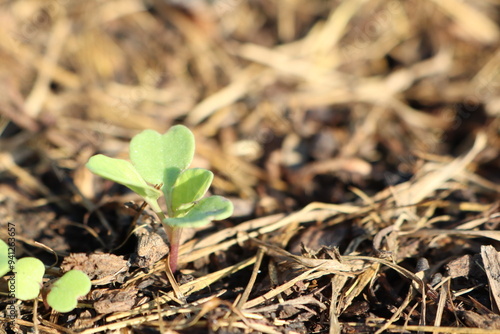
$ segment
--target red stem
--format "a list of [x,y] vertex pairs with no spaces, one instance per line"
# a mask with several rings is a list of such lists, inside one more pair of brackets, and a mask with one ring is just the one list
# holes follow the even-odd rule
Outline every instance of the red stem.
[[182,228],[176,227],[167,226],[167,233],[169,240],[170,245],[169,260],[169,265],[172,272],[173,273],[175,273],[177,269],[178,260],[178,256],[180,241],[180,239]]
[[173,273],[175,273],[177,269],[178,255],[179,244],[175,244],[175,245],[171,243],[170,246],[169,261],[169,265],[172,272]]

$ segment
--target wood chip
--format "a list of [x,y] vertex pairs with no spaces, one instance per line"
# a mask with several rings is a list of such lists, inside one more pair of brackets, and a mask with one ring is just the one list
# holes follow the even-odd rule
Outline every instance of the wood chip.
[[493,299],[496,304],[496,309],[499,310],[500,308],[500,254],[491,244],[486,246],[481,246],[481,254],[483,261],[484,265],[484,269],[487,275],[490,288],[490,293]]

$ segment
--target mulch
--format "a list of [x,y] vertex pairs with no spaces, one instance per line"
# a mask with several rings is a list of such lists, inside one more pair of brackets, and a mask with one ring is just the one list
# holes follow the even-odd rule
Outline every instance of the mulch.
[[[0,238],[8,240],[7,223],[15,225],[16,257],[35,256],[47,264],[45,283],[74,268],[85,271],[92,281],[92,289],[71,313],[60,314],[45,306],[42,297],[31,302],[8,299],[7,281],[12,272],[0,280],[0,333],[417,333],[490,333],[500,330],[500,209],[500,104],[499,5],[494,1],[429,0],[351,1],[292,0],[288,1],[196,0],[25,1],[2,2],[0,13]],[[163,133],[176,123],[188,126],[196,136],[196,154],[192,166],[210,169],[216,175],[210,192],[230,198],[236,208],[233,217],[201,228],[186,230],[180,253],[180,270],[172,275],[165,267],[169,247],[163,228],[149,208],[141,210],[141,199],[123,187],[94,175],[83,166],[94,153],[127,159],[129,139],[146,128]],[[14,302],[17,318],[9,319],[4,309]]]

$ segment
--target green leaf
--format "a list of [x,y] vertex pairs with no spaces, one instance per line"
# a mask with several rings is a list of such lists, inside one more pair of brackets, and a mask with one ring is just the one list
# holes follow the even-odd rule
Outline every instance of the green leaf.
[[200,168],[194,168],[192,169],[188,169],[182,172],[177,179],[173,188],[171,196],[172,206],[173,211],[175,212],[179,209],[183,209],[187,206],[191,206],[193,202],[200,200],[207,191],[210,186],[213,179],[213,173],[208,170]]
[[17,299],[24,300],[29,300],[37,298],[41,289],[45,267],[41,261],[32,257],[26,257],[18,260],[15,266],[15,294]]
[[233,206],[232,202],[225,198],[220,196],[210,196],[202,199],[191,208],[183,217],[167,218],[162,222],[167,225],[173,227],[198,227],[203,226],[209,223],[213,220],[219,220],[227,218],[233,213]]
[[145,199],[148,204],[156,211],[161,211],[161,210],[157,202],[158,198],[162,195],[161,191],[146,183],[134,166],[129,162],[125,160],[107,157],[101,154],[99,154],[90,158],[86,165],[87,168],[94,173],[102,177],[123,185],[127,187]]
[[78,298],[87,294],[91,288],[91,281],[85,273],[79,270],[71,270],[65,274],[55,282],[47,296],[47,303],[55,310],[59,312],[70,312],[76,307]]
[[181,171],[187,168],[193,159],[195,146],[194,137],[191,131],[186,127],[182,125],[177,125],[170,128],[166,133],[162,135],[153,130],[145,130],[133,137],[130,144],[130,158],[140,175],[148,182],[152,184],[158,184],[163,183],[164,192],[167,198],[168,193],[172,187]]
[[[0,277],[4,276],[6,273],[10,271],[9,258],[9,248],[7,244],[2,240],[0,240]],[[14,257],[10,258],[15,261]]]

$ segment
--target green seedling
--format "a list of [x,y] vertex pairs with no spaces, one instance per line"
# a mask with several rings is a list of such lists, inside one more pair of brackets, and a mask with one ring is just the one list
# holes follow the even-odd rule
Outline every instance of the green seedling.
[[37,298],[41,290],[43,277],[45,270],[44,264],[38,259],[32,257],[28,257],[17,260],[15,267],[15,294],[17,299],[24,300],[31,300]]
[[[55,310],[61,312],[70,312],[76,307],[78,298],[89,293],[91,286],[91,282],[87,275],[81,271],[77,270],[71,270],[65,274],[53,284],[51,289],[46,298],[47,303]],[[38,297],[42,288],[43,278],[45,271],[45,265],[39,260],[32,257],[26,257],[16,261],[14,268],[14,286],[16,298],[22,300],[32,300]],[[4,260],[3,255],[6,254],[8,259],[8,246],[0,239],[0,269],[3,268],[4,262],[8,264],[6,270],[0,271],[1,277],[9,271],[10,267],[9,262]]]
[[47,296],[47,303],[55,310],[63,313],[72,311],[77,305],[78,298],[87,294],[91,288],[91,282],[87,275],[83,272],[78,270],[72,270],[66,273],[53,284],[51,289]]
[[[208,170],[197,168],[187,169],[193,159],[195,148],[194,134],[186,127],[181,125],[176,125],[163,135],[153,130],[145,130],[132,138],[130,145],[130,162],[124,160],[112,158],[99,154],[91,157],[86,165],[89,170],[100,176],[126,186],[139,195],[150,205],[164,225],[170,244],[169,264],[172,272],[176,271],[179,245],[182,228],[203,226],[214,220],[221,220],[229,217],[233,211],[233,204],[222,196],[212,196],[203,198],[213,179],[213,173]],[[166,213],[162,210],[158,200],[163,196],[165,202]]]
[[5,275],[6,273],[10,271],[9,258],[9,248],[7,244],[2,240],[0,240],[0,277]]

